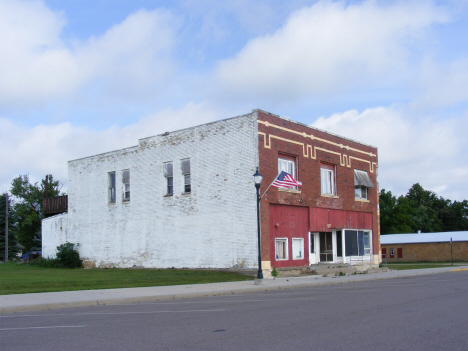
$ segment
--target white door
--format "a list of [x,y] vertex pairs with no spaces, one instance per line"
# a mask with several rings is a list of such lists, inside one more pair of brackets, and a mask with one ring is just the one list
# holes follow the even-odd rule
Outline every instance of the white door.
[[317,244],[318,238],[318,233],[309,233],[309,264],[318,264],[319,262],[319,248]]

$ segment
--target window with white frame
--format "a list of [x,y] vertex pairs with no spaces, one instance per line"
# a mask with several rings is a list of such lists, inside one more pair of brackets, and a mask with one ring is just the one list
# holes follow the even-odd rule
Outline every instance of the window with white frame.
[[367,200],[368,198],[368,188],[372,187],[376,187],[375,186],[370,179],[367,172],[360,170],[354,170],[354,174],[355,194],[355,198],[361,200]]
[[108,199],[109,203],[115,203],[116,201],[116,179],[115,172],[109,172],[108,175]]
[[123,170],[122,173],[122,178],[123,196],[123,201],[130,201],[130,170]]
[[367,200],[367,187],[363,186],[355,186],[355,197],[356,199]]
[[190,163],[190,159],[184,159],[182,160],[181,161],[181,168],[183,184],[183,193],[188,194],[186,193],[191,193],[191,174]]
[[171,162],[168,162],[164,163],[164,174],[166,186],[165,193],[165,195],[169,196],[173,195],[173,163]]
[[[296,173],[296,158],[292,156],[284,155],[279,155],[278,160],[278,174],[279,174],[283,171],[291,175],[293,179],[297,180]],[[289,189],[297,189],[297,187],[292,187]]]
[[320,169],[321,173],[321,194],[324,195],[336,195],[335,176],[335,166],[328,165],[322,164]]
[[370,231],[352,230],[345,230],[345,252],[346,256],[362,256],[371,254],[371,235]]
[[296,179],[295,174],[295,163],[293,158],[286,158],[283,156],[278,158],[278,174],[282,172],[283,171],[289,174],[295,179]]
[[293,238],[292,241],[292,250],[293,260],[303,259],[304,257],[304,242],[303,238]]
[[370,239],[371,241],[370,232],[363,232],[363,236],[364,246],[363,244],[364,250],[364,255],[370,255],[371,253],[371,244]]
[[276,260],[287,260],[288,258],[288,242],[287,238],[276,238],[275,241],[275,250]]

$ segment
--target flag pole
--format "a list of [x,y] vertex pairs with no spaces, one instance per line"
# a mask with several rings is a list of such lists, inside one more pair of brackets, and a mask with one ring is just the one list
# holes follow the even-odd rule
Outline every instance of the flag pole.
[[270,184],[267,188],[263,194],[263,195],[260,196],[260,199],[264,196],[273,183],[278,177],[281,172],[277,174],[277,175]]

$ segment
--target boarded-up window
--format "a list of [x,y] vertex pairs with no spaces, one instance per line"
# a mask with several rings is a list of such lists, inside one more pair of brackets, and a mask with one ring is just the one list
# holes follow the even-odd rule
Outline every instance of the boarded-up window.
[[166,162],[168,163],[164,163],[164,176],[167,177],[172,177],[173,175],[173,166],[172,162]]
[[292,241],[292,249],[293,259],[303,259],[304,257],[304,248],[303,239],[301,238],[293,238]]
[[382,248],[382,259],[386,259],[386,248]]
[[190,159],[185,159],[181,160],[181,170],[182,174],[189,174],[191,173],[190,166]]
[[402,258],[403,254],[402,256],[402,248],[397,248],[397,258]]
[[123,200],[125,201],[129,201],[130,199],[130,170],[123,170],[122,172],[122,176],[123,196]]

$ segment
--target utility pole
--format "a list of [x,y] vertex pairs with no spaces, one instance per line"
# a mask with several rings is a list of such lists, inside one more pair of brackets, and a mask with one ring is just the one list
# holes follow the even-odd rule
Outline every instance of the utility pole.
[[8,194],[6,191],[5,196],[6,200],[5,219],[5,255],[4,259],[5,263],[8,262]]

